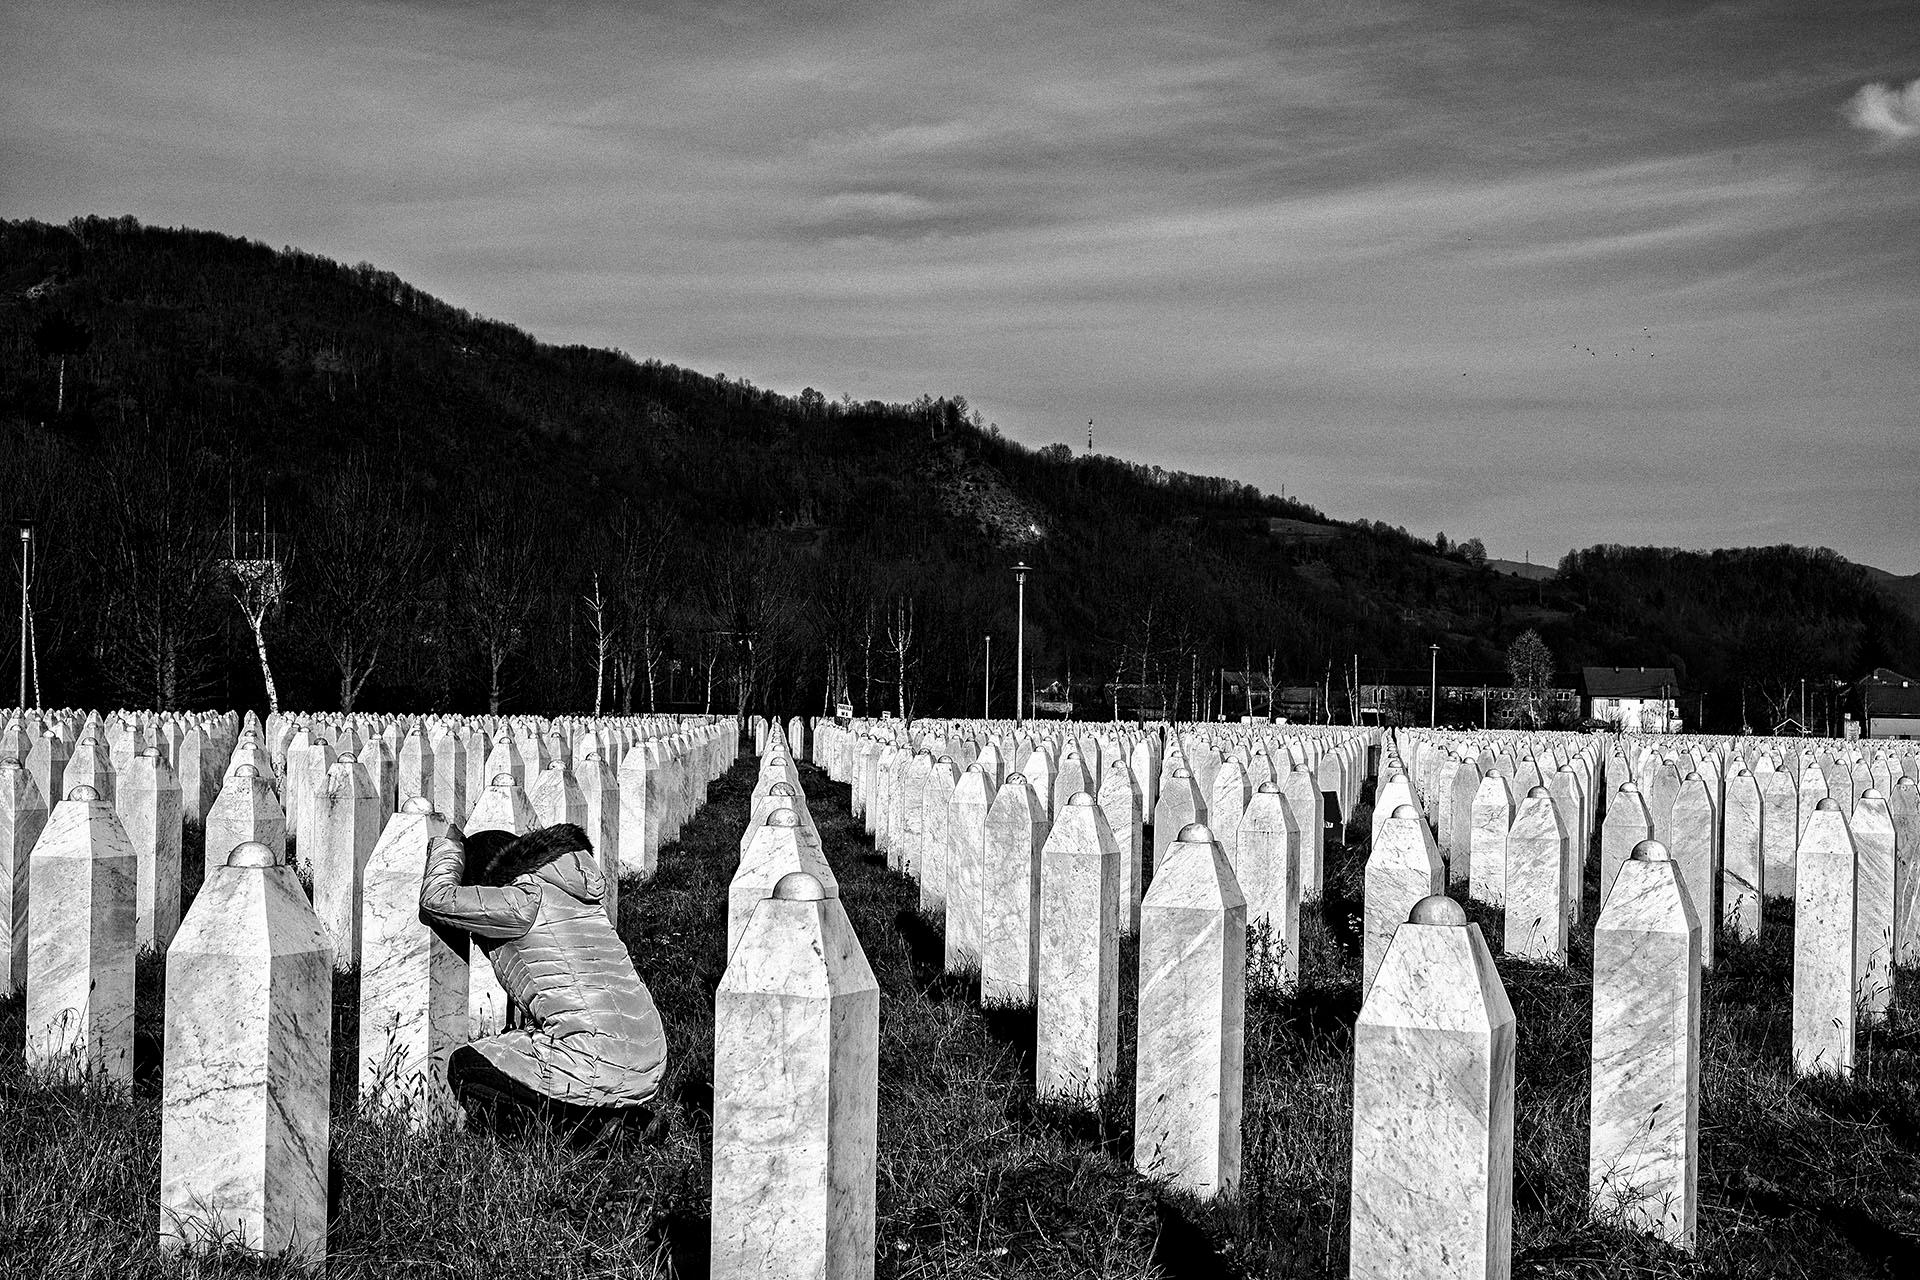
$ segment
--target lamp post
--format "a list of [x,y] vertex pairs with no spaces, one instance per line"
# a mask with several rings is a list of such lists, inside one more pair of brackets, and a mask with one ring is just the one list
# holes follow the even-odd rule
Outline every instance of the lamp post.
[[1025,691],[1024,668],[1024,587],[1027,574],[1033,568],[1022,562],[1013,566],[1017,584],[1017,599],[1016,686],[1015,718],[1017,723],[1024,723],[1024,703]]
[[1429,645],[1431,658],[1430,695],[1430,728],[1437,727],[1437,656],[1439,649],[1437,642]]
[[20,521],[17,525],[20,544],[20,564],[21,586],[19,686],[18,706],[23,710],[27,707],[30,603],[29,590],[33,524],[29,521]]

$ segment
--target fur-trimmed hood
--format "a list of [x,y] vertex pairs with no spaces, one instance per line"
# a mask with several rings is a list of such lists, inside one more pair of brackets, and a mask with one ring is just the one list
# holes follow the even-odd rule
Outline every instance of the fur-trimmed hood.
[[466,836],[463,884],[502,887],[521,877],[536,874],[577,897],[593,901],[605,888],[599,881],[598,869],[591,857],[571,858],[570,854],[592,855],[592,846],[583,829],[576,824],[560,823],[516,837],[512,832],[489,830],[475,832]]

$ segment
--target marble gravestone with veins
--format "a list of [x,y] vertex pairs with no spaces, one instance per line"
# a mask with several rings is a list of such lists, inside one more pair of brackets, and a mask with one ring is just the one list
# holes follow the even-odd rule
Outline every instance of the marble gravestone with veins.
[[1639,844],[1623,867],[1595,926],[1589,1136],[1589,1192],[1596,1216],[1620,1221],[1686,1251],[1694,1248],[1698,1201],[1701,984],[1700,921],[1666,848],[1651,840]]
[[985,887],[985,829],[995,790],[983,770],[972,763],[959,778],[948,806],[947,839],[946,928],[944,934],[944,964],[948,973],[978,973],[982,967],[982,940]]
[[1091,797],[1082,791],[1074,796],[1056,817],[1042,852],[1036,1008],[1036,1089],[1039,1096],[1092,1106],[1111,1081],[1117,1068],[1120,902],[1120,856],[1104,817]]
[[1520,804],[1507,843],[1507,895],[1505,909],[1504,950],[1507,955],[1562,967],[1567,963],[1567,835],[1555,803],[1545,787],[1535,785]]
[[430,800],[410,795],[387,823],[363,871],[359,1029],[359,1097],[364,1106],[402,1111],[417,1125],[456,1115],[446,1081],[446,1063],[451,1051],[467,1041],[469,940],[463,932],[440,930],[420,919],[419,891],[431,842],[451,829],[445,816],[431,810]]
[[1792,1007],[1792,1051],[1795,1074],[1852,1075],[1855,1053],[1857,952],[1856,947],[1857,860],[1853,837],[1836,801],[1825,797],[1816,804],[1797,849]]
[[124,1083],[132,1078],[137,871],[134,850],[111,802],[83,783],[54,807],[29,859],[28,944],[25,1012],[25,1061],[31,1072],[63,1079],[101,1078]]
[[1252,965],[1262,980],[1284,990],[1297,986],[1299,971],[1299,836],[1275,782],[1261,782],[1243,816],[1239,831],[1239,848],[1232,862],[1246,902]]
[[1369,854],[1364,871],[1362,999],[1370,991],[1394,937],[1414,904],[1445,889],[1443,865],[1423,819],[1413,805],[1400,805],[1381,827],[1379,837]]
[[1481,779],[1471,803],[1470,817],[1471,827],[1468,841],[1469,897],[1490,905],[1501,906],[1506,903],[1508,836],[1513,823],[1515,804],[1508,777],[1490,773]]
[[1895,905],[1895,831],[1886,798],[1875,788],[1866,788],[1856,797],[1849,825],[1856,851],[1856,1001],[1863,1023],[1870,1025],[1884,1020],[1892,1003]]
[[1194,822],[1179,832],[1143,901],[1140,935],[1134,1142],[1134,1164],[1140,1172],[1203,1199],[1235,1191],[1240,1178],[1242,1086],[1246,971],[1246,905],[1229,862],[1205,825]]
[[255,1253],[288,1254],[317,1264],[326,1254],[332,975],[332,950],[294,872],[262,844],[238,847],[203,885],[168,954],[159,1231],[164,1249],[232,1242]]
[[1012,773],[996,791],[984,823],[982,920],[981,925],[981,1000],[985,1007],[1034,1005],[1039,948],[1041,857],[1048,833],[1043,811],[1023,774]]
[[25,990],[29,933],[30,855],[48,819],[48,809],[28,769],[14,758],[0,759],[0,1000]]
[[137,874],[136,946],[142,949],[165,950],[179,924],[181,916],[181,867],[184,826],[182,793],[172,770],[157,748],[145,747],[130,758],[118,784],[115,807],[135,851]]
[[1720,876],[1717,858],[1718,818],[1716,801],[1707,785],[1696,772],[1683,779],[1673,801],[1663,837],[1651,837],[1662,840],[1687,887],[1690,898],[1702,921],[1702,966],[1707,969],[1713,968],[1717,889]]
[[302,841],[302,851],[312,875],[314,908],[333,950],[335,964],[345,971],[359,964],[360,903],[364,866],[380,836],[383,820],[380,801],[368,773],[353,753],[343,754],[328,769],[326,781],[311,811],[311,825]]
[[1508,1276],[1510,1267],[1513,1164],[1515,1017],[1479,929],[1451,899],[1435,896],[1420,900],[1396,933],[1355,1025],[1350,1240],[1350,1275],[1411,1280]]
[[1736,768],[1725,778],[1722,807],[1721,902],[1722,922],[1732,937],[1746,939],[1757,937],[1761,927],[1764,886],[1764,821],[1762,795],[1758,783],[1745,768]]
[[717,1280],[773,1276],[828,1280],[854,1280],[874,1275],[878,1086],[879,989],[843,909],[810,874],[798,871],[783,878],[752,915],[715,994],[710,1276]]

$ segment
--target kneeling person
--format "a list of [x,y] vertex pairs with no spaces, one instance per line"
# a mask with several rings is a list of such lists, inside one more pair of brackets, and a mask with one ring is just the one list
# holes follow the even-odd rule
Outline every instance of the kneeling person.
[[574,1132],[606,1133],[631,1117],[644,1124],[665,1068],[665,1041],[657,1009],[601,904],[606,885],[584,832],[575,824],[559,824],[518,837],[499,830],[441,837],[430,850],[419,903],[428,920],[473,935],[472,963],[491,962],[501,985],[524,1015],[527,1024],[455,1049],[448,1063],[448,1085],[468,1109],[490,1111],[497,1121],[542,1113]]

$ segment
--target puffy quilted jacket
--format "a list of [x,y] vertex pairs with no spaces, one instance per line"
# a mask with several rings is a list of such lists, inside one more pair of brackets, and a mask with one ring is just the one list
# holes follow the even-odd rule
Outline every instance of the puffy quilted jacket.
[[458,836],[436,839],[430,850],[420,898],[422,913],[441,924],[470,933],[491,962],[503,988],[527,1015],[531,1025],[473,1042],[472,1047],[504,1073],[548,1097],[583,1106],[628,1106],[648,1102],[656,1092],[665,1067],[665,1041],[657,1009],[600,904],[606,886],[591,853],[570,853],[503,886],[462,885],[466,849]]

